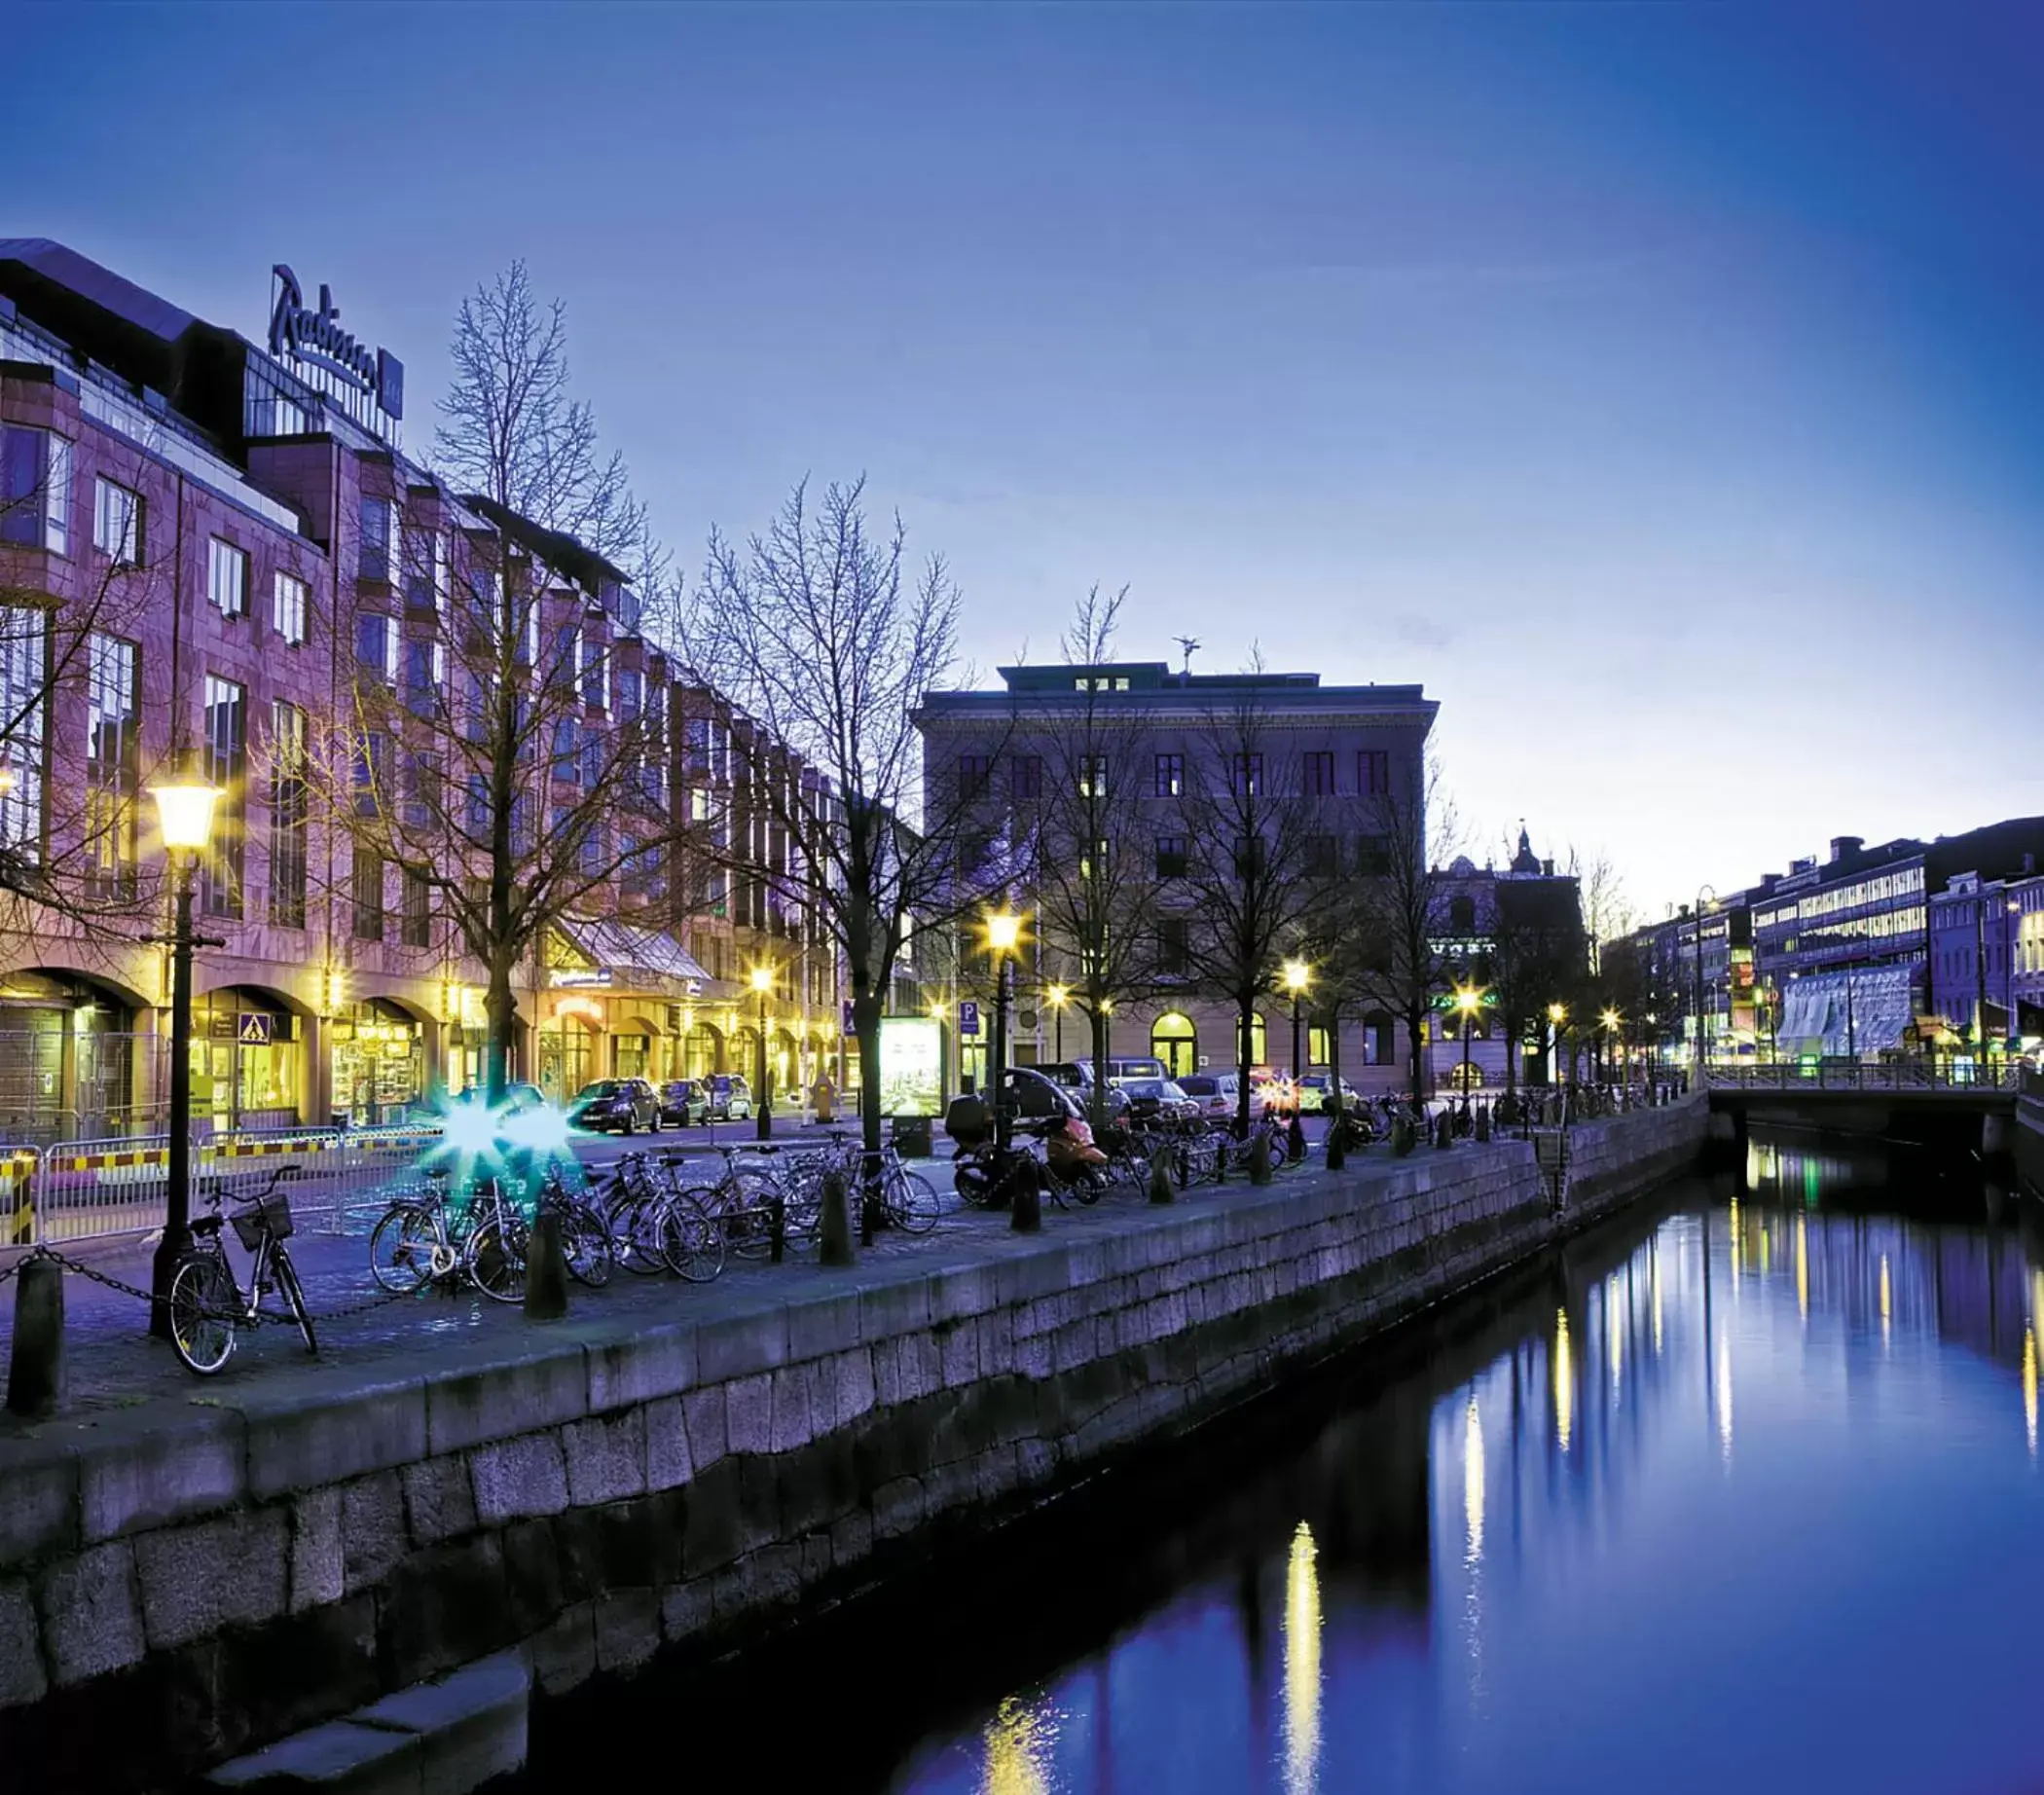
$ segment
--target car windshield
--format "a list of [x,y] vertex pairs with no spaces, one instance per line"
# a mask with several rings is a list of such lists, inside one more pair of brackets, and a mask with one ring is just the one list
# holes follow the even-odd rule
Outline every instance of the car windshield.
[[1157,1093],[1166,1100],[1179,1101],[1186,1099],[1188,1094],[1182,1085],[1170,1081],[1161,1081],[1156,1084]]
[[578,1092],[574,1101],[579,1102],[619,1094],[621,1087],[617,1081],[607,1080],[594,1082],[585,1086]]
[[1180,1085],[1181,1090],[1187,1095],[1204,1096],[1218,1094],[1218,1083],[1213,1078],[1193,1077],[1181,1081]]

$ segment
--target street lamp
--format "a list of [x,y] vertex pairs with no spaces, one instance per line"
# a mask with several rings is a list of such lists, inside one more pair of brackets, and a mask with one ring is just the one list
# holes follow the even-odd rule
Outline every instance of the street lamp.
[[1551,1025],[1550,1067],[1550,1082],[1557,1084],[1561,1082],[1558,1052],[1562,1025],[1567,1013],[1565,1005],[1555,1001],[1549,1006],[1547,1013]]
[[988,1081],[992,1088],[997,1153],[1004,1154],[1010,1146],[1011,1130],[1004,1078],[1007,1052],[1007,1011],[1012,990],[1013,972],[1012,959],[1021,938],[1022,918],[1013,911],[1004,910],[988,915],[983,924],[987,947],[996,962],[995,1007]]
[[1470,1055],[1472,1027],[1475,1015],[1480,1007],[1482,994],[1478,988],[1462,987],[1455,992],[1454,1005],[1462,1019],[1462,1043],[1461,1090],[1466,1104],[1471,1088]]
[[215,805],[223,794],[198,771],[187,754],[179,754],[167,774],[148,788],[158,811],[160,832],[175,881],[174,932],[165,939],[172,950],[171,1050],[166,1180],[166,1222],[153,1264],[151,1333],[159,1337],[170,1337],[169,1288],[179,1263],[190,1250],[190,1186],[192,983],[193,953],[197,946],[221,944],[196,936],[193,930],[194,880],[199,861],[209,843]]
[[[1611,1076],[1611,1058],[1610,1045],[1612,1038],[1620,1029],[1622,1019],[1615,1007],[1608,1007],[1601,1012],[1600,1020],[1605,1036],[1606,1078]],[[1624,1081],[1623,1038],[1620,1044],[1619,1083],[1623,1086]]]
[[1703,918],[1707,899],[1710,908],[1716,908],[1717,897],[1714,887],[1707,882],[1698,889],[1695,916],[1695,973],[1697,1033],[1695,1046],[1697,1078],[1700,1086],[1702,1071],[1707,1055],[1707,1041],[1702,966]]
[[1064,985],[1053,983],[1045,990],[1045,1001],[1052,1009],[1054,1017],[1054,1059],[1062,1063],[1062,1031],[1063,1017],[1070,1001],[1070,989]]
[[767,1049],[768,1006],[775,982],[775,972],[771,965],[761,964],[753,967],[748,973],[748,983],[758,999],[757,1046],[755,1061],[758,1089],[755,1106],[756,1138],[763,1142],[771,1138],[772,1109]]
[[1292,1048],[1292,1076],[1295,1111],[1297,1107],[1299,1084],[1302,1074],[1301,1011],[1302,999],[1310,983],[1311,970],[1302,959],[1295,957],[1285,960],[1282,969],[1283,987],[1291,997],[1293,1036]]

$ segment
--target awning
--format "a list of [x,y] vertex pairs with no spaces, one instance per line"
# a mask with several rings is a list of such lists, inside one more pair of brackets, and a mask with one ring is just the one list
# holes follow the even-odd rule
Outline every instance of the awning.
[[603,987],[651,991],[677,997],[701,996],[711,976],[668,933],[609,919],[563,920],[555,926],[569,952],[551,957],[549,983],[557,987]]

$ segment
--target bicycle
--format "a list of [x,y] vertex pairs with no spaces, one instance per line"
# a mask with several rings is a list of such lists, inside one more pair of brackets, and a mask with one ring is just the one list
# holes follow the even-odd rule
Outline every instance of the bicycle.
[[372,1231],[369,1245],[372,1276],[382,1288],[394,1294],[414,1294],[431,1284],[468,1280],[482,1294],[508,1304],[523,1299],[528,1229],[524,1214],[505,1201],[497,1180],[482,1179],[458,1205],[445,1188],[445,1174],[436,1170],[426,1175],[438,1188],[404,1191],[394,1198]]
[[[204,1195],[213,1212],[191,1223],[193,1246],[172,1276],[167,1300],[172,1345],[182,1363],[196,1374],[210,1375],[222,1370],[235,1349],[237,1327],[282,1318],[262,1313],[261,1303],[269,1278],[283,1296],[310,1353],[318,1351],[313,1325],[295,1267],[283,1243],[295,1227],[281,1184],[299,1170],[294,1165],[277,1167],[263,1190],[224,1217],[220,1212],[224,1193],[216,1188]],[[221,1227],[228,1220],[253,1257],[245,1298],[227,1259]]]

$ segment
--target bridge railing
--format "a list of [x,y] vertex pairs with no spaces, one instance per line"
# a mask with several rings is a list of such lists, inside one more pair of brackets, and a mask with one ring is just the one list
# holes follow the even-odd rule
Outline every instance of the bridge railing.
[[2026,1077],[2035,1079],[2020,1065],[1981,1067],[1905,1060],[1870,1064],[1817,1061],[1763,1062],[1703,1069],[1703,1080],[1710,1089],[1901,1092],[2009,1090],[2022,1089]]

